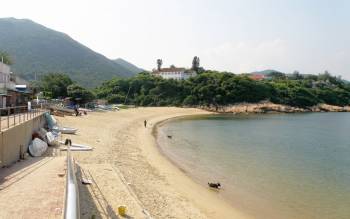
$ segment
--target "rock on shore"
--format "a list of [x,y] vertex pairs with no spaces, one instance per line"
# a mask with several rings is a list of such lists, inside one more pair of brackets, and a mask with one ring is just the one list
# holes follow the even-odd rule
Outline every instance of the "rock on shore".
[[209,106],[205,106],[199,107],[209,111],[221,113],[286,113],[309,112],[350,112],[350,106],[344,106],[344,107],[325,104],[320,104],[312,107],[306,108],[302,108],[268,102],[262,102],[258,103],[241,103],[232,105],[222,106],[215,106],[213,105]]

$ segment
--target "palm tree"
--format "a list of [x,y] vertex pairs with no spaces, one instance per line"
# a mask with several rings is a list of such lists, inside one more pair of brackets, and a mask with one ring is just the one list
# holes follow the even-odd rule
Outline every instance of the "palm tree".
[[157,59],[157,68],[159,72],[161,69],[161,67],[163,63],[162,59]]
[[193,59],[192,64],[192,70],[197,71],[198,71],[200,65],[200,61],[199,57],[195,56]]

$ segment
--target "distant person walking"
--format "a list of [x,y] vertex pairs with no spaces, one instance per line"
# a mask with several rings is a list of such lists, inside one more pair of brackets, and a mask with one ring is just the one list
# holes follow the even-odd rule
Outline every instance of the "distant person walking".
[[77,103],[75,106],[74,104],[74,109],[76,117],[77,116],[81,115],[80,114],[78,108],[79,110],[79,106]]
[[144,125],[145,129],[147,125],[147,121],[145,120],[144,120]]

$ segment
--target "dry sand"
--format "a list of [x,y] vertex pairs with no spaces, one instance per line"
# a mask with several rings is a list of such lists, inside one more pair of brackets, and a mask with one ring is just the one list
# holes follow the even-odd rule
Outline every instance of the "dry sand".
[[[152,135],[152,131],[156,123],[171,118],[185,115],[204,114],[209,112],[196,109],[168,108],[140,108],[124,110],[117,112],[95,112],[83,117],[70,117],[58,118],[61,125],[79,128],[77,135],[68,136],[76,143],[87,144],[93,146],[94,150],[90,152],[74,152],[73,154],[81,169],[79,174],[93,180],[93,185],[80,185],[81,207],[82,218],[90,218],[93,214],[98,218],[118,218],[117,209],[119,205],[125,204],[128,208],[128,213],[131,218],[148,218],[141,210],[146,209],[153,218],[248,218],[248,216],[231,206],[216,193],[203,186],[196,183],[159,152],[155,139]],[[146,118],[148,126],[144,129],[143,122]]]

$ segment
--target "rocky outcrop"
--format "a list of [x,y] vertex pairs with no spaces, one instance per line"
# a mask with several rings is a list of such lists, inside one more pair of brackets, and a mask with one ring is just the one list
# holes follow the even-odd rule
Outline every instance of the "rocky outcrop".
[[350,106],[343,106],[345,107],[331,105],[325,104],[320,104],[314,107],[312,107],[312,111],[319,112],[350,112]]
[[222,106],[213,106],[215,105],[207,106],[201,106],[200,108],[210,111],[214,112],[223,113],[261,113],[286,113],[309,112],[350,112],[350,106],[343,107],[324,104],[320,104],[309,108],[302,108],[268,102],[261,102],[259,103],[241,103],[232,105]]

